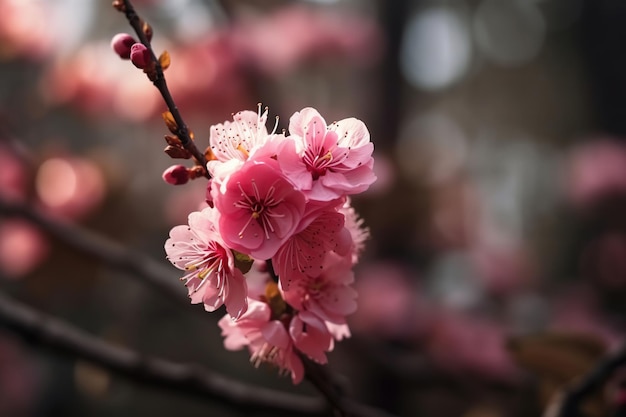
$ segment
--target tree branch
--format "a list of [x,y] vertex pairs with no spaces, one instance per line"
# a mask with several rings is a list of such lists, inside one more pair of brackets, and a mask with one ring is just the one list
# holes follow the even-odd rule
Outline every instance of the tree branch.
[[92,256],[111,266],[127,272],[134,277],[138,277],[170,298],[181,301],[187,301],[184,289],[178,280],[173,277],[172,270],[146,256],[130,251],[121,245],[107,239],[102,236],[81,228],[76,225],[54,218],[34,209],[26,204],[8,200],[0,196],[0,215],[8,217],[20,217],[31,222],[52,236],[78,251]]
[[582,402],[585,398],[598,388],[613,374],[615,370],[621,366],[626,365],[626,341],[620,348],[602,360],[585,376],[565,392],[559,411],[556,415],[558,417],[578,417],[580,414],[579,410]]
[[206,370],[197,365],[176,363],[154,357],[144,356],[134,351],[107,343],[51,316],[43,314],[0,293],[0,323],[17,333],[28,342],[45,346],[62,354],[86,360],[134,381],[148,385],[211,400],[217,400],[238,409],[253,411],[270,411],[283,414],[310,416],[328,415],[327,405],[321,399],[299,396],[259,387],[254,387]]
[[114,2],[116,8],[124,13],[129,23],[137,35],[140,41],[149,51],[154,64],[154,73],[149,76],[154,85],[160,93],[176,123],[176,134],[180,140],[184,148],[191,153],[196,160],[197,164],[203,167],[205,176],[211,178],[206,170],[207,162],[204,153],[200,152],[196,146],[191,136],[189,129],[184,121],[180,112],[171,94],[167,85],[162,66],[151,45],[151,42],[144,30],[147,24],[136,12],[133,6],[129,0],[118,0]]
[[[89,254],[107,264],[129,273],[156,288],[166,295],[188,303],[177,280],[173,280],[168,269],[147,257],[129,251],[122,246],[70,223],[65,223],[39,212],[23,203],[8,201],[0,196],[0,215],[11,217],[20,217],[30,221],[54,237],[80,252]],[[0,321],[8,322],[15,331],[33,341],[56,348],[60,345],[65,353],[92,360],[100,365],[129,377],[137,381],[169,388],[176,391],[189,389],[185,378],[198,378],[187,372],[187,368],[175,368],[183,365],[167,363],[161,367],[160,360],[156,360],[157,372],[163,371],[170,376],[178,376],[175,380],[171,378],[155,383],[144,378],[140,366],[131,362],[127,355],[123,357],[126,368],[119,370],[120,364],[116,362],[108,363],[106,354],[104,359],[93,359],[91,350],[81,353],[81,348],[87,346],[98,352],[103,349],[107,352],[108,347],[102,348],[96,338],[84,334],[55,319],[41,315],[15,303],[5,297],[0,297]],[[321,372],[319,367],[309,361],[305,361],[307,365],[307,377],[333,407],[345,416],[380,417],[390,417],[389,413],[360,404],[341,395],[331,383],[332,379],[328,372]],[[67,341],[65,336],[78,334],[77,339],[88,340],[84,343],[72,343],[72,336]],[[314,415],[322,413],[322,406],[316,409],[305,415]],[[194,393],[206,395],[202,388],[196,387]],[[58,328],[70,330],[60,332],[60,341],[58,337]],[[127,375],[139,370],[139,375]],[[112,357],[118,358],[119,353],[114,352]],[[182,384],[182,388],[175,385],[179,382]],[[142,361],[144,367],[149,362]]]

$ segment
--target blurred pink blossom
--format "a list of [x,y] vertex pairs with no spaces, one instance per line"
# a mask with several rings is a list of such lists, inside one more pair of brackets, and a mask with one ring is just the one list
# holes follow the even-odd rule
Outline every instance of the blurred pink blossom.
[[10,278],[19,278],[33,270],[47,255],[49,251],[49,245],[47,241],[41,234],[38,229],[25,221],[14,219],[9,219],[0,223],[0,270]]
[[[129,68],[129,63],[115,58],[108,43],[100,42],[87,44],[70,57],[60,59],[52,65],[43,79],[41,86],[45,95],[51,103],[70,103],[87,114],[110,118],[112,111],[120,117],[132,120],[143,120],[156,114],[163,109],[158,92],[147,79],[144,73],[133,68]],[[111,56],[111,59],[103,59],[107,56]]]
[[592,204],[600,198],[613,193],[626,193],[626,146],[619,142],[608,139],[599,139],[577,146],[570,154],[566,174],[566,189],[571,200],[576,204],[583,207]]
[[479,375],[503,382],[512,382],[519,376],[519,372],[506,348],[506,335],[503,327],[495,323],[447,312],[441,312],[436,320],[432,324],[432,332],[427,340],[427,349],[430,355],[441,368],[457,374],[470,374]]
[[46,160],[39,166],[35,180],[35,186],[38,198],[40,202],[48,212],[62,217],[75,219],[81,218],[90,212],[100,204],[106,192],[106,185],[102,172],[96,164],[85,158],[77,157],[54,157]]
[[606,343],[609,348],[617,346],[623,338],[623,334],[617,331],[619,324],[611,325],[609,317],[601,313],[601,307],[594,291],[588,285],[583,284],[575,286],[570,286],[567,291],[563,291],[552,301],[553,305],[553,311],[552,318],[549,328],[559,332],[570,332],[581,333],[596,336]]
[[349,319],[350,326],[355,332],[365,336],[382,337],[393,339],[411,339],[425,330],[430,319],[426,300],[421,297],[419,293],[411,283],[411,278],[402,266],[390,262],[382,262],[368,265],[358,272],[358,277],[354,285],[358,295],[358,309]]
[[482,281],[487,290],[493,294],[498,295],[514,295],[532,284],[535,278],[534,267],[529,253],[520,244],[502,245],[486,245],[482,244],[470,249],[470,258],[476,270],[478,279]]
[[0,59],[7,57],[11,58],[16,55],[35,59],[39,59],[48,54],[51,50],[56,40],[50,32],[47,22],[46,6],[41,1],[33,0],[0,0]]
[[299,5],[284,7],[269,15],[240,21],[234,28],[233,43],[239,54],[263,73],[274,76],[281,76],[306,62],[310,62],[325,58],[340,58],[352,64],[365,65],[373,62],[381,56],[382,48],[382,37],[379,29],[373,20],[351,14],[334,11],[332,12]]
[[27,177],[26,168],[13,152],[5,146],[0,145],[0,197],[12,200],[23,200],[26,196]]

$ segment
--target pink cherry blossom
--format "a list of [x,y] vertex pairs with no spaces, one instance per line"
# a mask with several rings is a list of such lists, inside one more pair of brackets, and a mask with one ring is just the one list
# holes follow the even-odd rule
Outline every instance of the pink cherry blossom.
[[347,230],[349,234],[349,238],[351,246],[352,261],[354,265],[358,262],[359,258],[365,247],[365,242],[370,236],[370,232],[369,228],[364,226],[364,220],[358,216],[355,209],[351,205],[350,199],[347,199],[340,211],[345,217],[345,230]]
[[307,311],[312,313],[323,320],[333,323],[344,324],[346,316],[355,312],[357,307],[356,302],[357,293],[350,285],[354,280],[354,274],[351,268],[352,264],[350,257],[342,257],[330,251],[326,256],[323,273],[316,277],[309,277],[292,282],[288,289],[282,288],[285,301],[298,310]]
[[239,170],[234,173],[218,188],[214,186],[212,190],[213,201],[220,214],[219,227],[222,237],[228,246],[258,259],[268,259],[274,256],[281,245],[293,235],[303,216],[305,207],[305,197],[277,170],[269,164],[251,160],[246,162]]
[[267,142],[275,132],[277,125],[275,125],[273,131],[268,133],[266,126],[268,111],[267,107],[262,114],[260,103],[258,113],[247,110],[239,112],[233,115],[233,122],[226,121],[210,127],[210,143],[211,149],[218,161],[225,162],[232,159],[237,159],[243,161],[247,160],[249,155],[254,148],[261,146]]
[[233,254],[224,243],[216,227],[218,213],[213,209],[209,207],[199,212],[189,214],[189,226],[175,226],[170,233],[170,237],[165,244],[165,249],[169,260],[178,268],[188,272],[180,279],[186,281],[192,303],[203,303],[207,311],[214,311],[224,303],[229,314],[235,317],[239,317],[246,311],[247,305],[246,295],[247,291],[245,279],[240,270],[235,267]]
[[335,211],[325,211],[306,224],[304,228],[292,236],[278,251],[272,261],[280,278],[282,288],[288,290],[293,282],[309,277],[316,277],[323,272],[324,262],[326,253],[336,248],[338,241],[337,235],[344,229],[344,215]]
[[290,322],[289,333],[293,341],[295,347],[300,351],[315,361],[322,364],[328,363],[325,352],[332,350],[333,346],[333,338],[326,325],[323,321],[313,314],[309,312],[303,311],[294,316]]
[[312,108],[306,108],[290,117],[289,129],[292,141],[285,144],[285,150],[278,155],[281,168],[294,184],[306,194],[309,199],[325,201],[346,195],[356,194],[365,191],[376,179],[373,170],[373,147],[368,130],[362,121],[354,118],[344,119],[329,126],[318,112]]
[[[300,383],[304,375],[304,370],[302,362],[294,350],[294,343],[282,321],[272,319],[272,312],[270,307],[266,302],[248,299],[248,310],[237,321],[233,321],[230,316],[224,316],[218,323],[225,337],[224,344],[227,350],[238,350],[247,346],[251,355],[251,361],[257,368],[263,363],[268,363],[278,367],[281,373],[290,373],[294,384]],[[302,343],[307,345],[294,328],[293,332],[297,334]]]

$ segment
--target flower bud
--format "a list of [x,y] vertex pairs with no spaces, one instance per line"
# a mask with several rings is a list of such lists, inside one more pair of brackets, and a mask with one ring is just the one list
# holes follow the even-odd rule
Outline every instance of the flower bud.
[[138,68],[142,69],[146,69],[152,61],[151,53],[146,46],[140,43],[135,43],[131,48],[130,55],[130,59],[133,64]]
[[173,165],[164,171],[162,177],[165,182],[172,185],[181,185],[187,183],[189,179],[189,172],[185,166],[181,165]]
[[130,59],[131,51],[131,47],[137,42],[134,38],[128,34],[124,33],[119,33],[113,37],[111,42],[111,46],[115,53],[119,55],[123,59]]

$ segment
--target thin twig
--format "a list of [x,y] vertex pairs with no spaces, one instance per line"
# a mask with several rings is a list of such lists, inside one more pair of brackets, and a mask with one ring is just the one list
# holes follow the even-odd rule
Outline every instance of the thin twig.
[[170,298],[181,301],[186,301],[184,287],[175,276],[173,270],[147,257],[135,252],[130,251],[123,246],[78,226],[49,216],[42,212],[38,211],[23,203],[8,200],[0,196],[0,216],[19,217],[31,222],[47,233],[71,247],[79,252],[90,255],[108,265],[127,272],[133,277],[137,277],[160,291]]
[[190,135],[189,129],[184,121],[180,112],[167,86],[162,66],[153,49],[149,40],[144,31],[144,20],[140,18],[129,0],[123,0],[123,11],[129,23],[136,33],[140,41],[149,51],[155,66],[155,71],[153,83],[160,93],[176,123],[176,134],[180,140],[184,148],[190,152],[196,160],[199,165],[205,168],[204,172],[206,177],[210,178],[206,168],[207,162],[204,153],[199,151]]
[[320,399],[290,394],[261,387],[251,386],[204,369],[194,364],[181,364],[154,357],[145,356],[134,351],[107,343],[54,317],[41,313],[8,297],[0,292],[0,323],[9,328],[31,343],[45,346],[65,355],[86,360],[133,381],[209,400],[217,400],[240,410],[257,411],[268,411],[290,415],[296,414],[309,416],[328,415],[326,403]]
[[602,360],[584,377],[567,390],[562,400],[559,412],[555,415],[558,417],[577,417],[580,415],[579,411],[581,403],[584,399],[598,388],[621,366],[626,365],[626,341],[620,348]]

